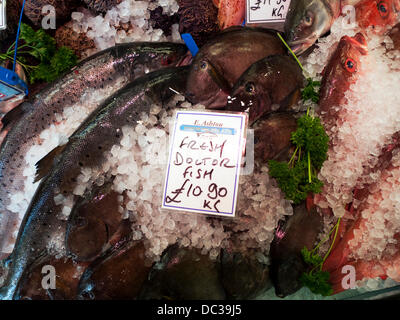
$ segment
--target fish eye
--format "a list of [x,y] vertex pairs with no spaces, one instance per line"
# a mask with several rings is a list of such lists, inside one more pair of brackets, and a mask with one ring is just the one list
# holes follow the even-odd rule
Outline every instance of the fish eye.
[[248,82],[245,86],[245,91],[250,94],[253,94],[255,91],[255,87],[254,83],[250,82]]
[[307,12],[304,18],[304,24],[308,26],[311,26],[313,23],[313,19],[312,14],[308,12],[308,14]]
[[208,67],[208,63],[205,61],[201,61],[200,66],[201,69],[204,70]]
[[356,63],[353,59],[349,58],[345,61],[345,69],[351,73],[352,73],[356,71]]
[[380,1],[377,6],[379,12],[382,17],[385,18],[388,16],[389,10],[388,12],[388,7],[385,1]]

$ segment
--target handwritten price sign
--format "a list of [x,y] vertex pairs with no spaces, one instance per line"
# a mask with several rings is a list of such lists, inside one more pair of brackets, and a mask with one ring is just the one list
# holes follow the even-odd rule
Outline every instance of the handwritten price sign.
[[242,155],[245,145],[245,131],[247,123],[247,114],[241,114],[184,111],[177,111],[172,136],[169,159],[164,189],[162,208],[207,214],[234,217],[235,215],[237,193],[241,164]]
[[2,30],[6,29],[6,11],[5,0],[0,0],[0,30]]
[[290,5],[290,0],[247,0],[247,15],[246,19],[247,23],[256,23],[279,22],[284,22]]

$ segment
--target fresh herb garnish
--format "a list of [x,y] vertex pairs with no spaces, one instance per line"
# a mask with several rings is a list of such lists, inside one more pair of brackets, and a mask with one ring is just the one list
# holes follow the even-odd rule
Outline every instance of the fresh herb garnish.
[[[27,24],[22,23],[21,28],[20,39],[24,42],[18,48],[17,62],[23,67],[29,76],[31,84],[37,80],[43,80],[47,82],[50,82],[56,79],[59,75],[73,67],[77,62],[77,58],[73,51],[67,47],[62,47],[57,49],[55,39],[49,35],[42,29],[35,31]],[[0,60],[9,60],[14,61],[15,41],[5,53],[0,55]],[[32,64],[34,60],[36,63]]]
[[[321,240],[315,248],[310,251],[305,247],[301,250],[301,252],[304,262],[308,265],[310,270],[307,272],[305,272],[301,275],[300,280],[303,285],[309,288],[311,292],[325,296],[330,296],[333,292],[332,286],[329,282],[330,274],[326,271],[322,271],[323,265],[330,253],[335,243],[341,219],[340,217],[337,222],[328,235],[325,239]],[[334,232],[333,240],[329,249],[323,258],[317,253],[320,246],[328,240],[333,232]]]
[[323,184],[317,177],[317,175],[327,157],[329,137],[327,135],[319,118],[310,115],[310,109],[307,114],[298,119],[298,127],[296,131],[292,133],[291,138],[292,143],[297,146],[289,162],[278,162],[274,160],[269,160],[269,170],[270,176],[276,179],[280,188],[284,192],[287,199],[291,200],[297,205],[307,198],[309,193],[320,193],[322,188]]
[[313,79],[311,78],[307,78],[307,83],[306,87],[302,90],[302,99],[305,101],[310,100],[315,103],[318,103],[319,101],[319,90],[315,89],[318,87],[318,89],[321,85],[321,82],[317,81],[313,81]]

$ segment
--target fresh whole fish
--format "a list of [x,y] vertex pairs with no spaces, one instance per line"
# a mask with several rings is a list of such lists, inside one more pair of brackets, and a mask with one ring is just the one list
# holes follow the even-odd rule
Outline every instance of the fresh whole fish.
[[131,300],[137,298],[143,284],[147,278],[151,267],[147,265],[145,259],[145,248],[142,242],[136,242],[130,243],[126,241],[108,251],[101,257],[93,262],[85,271],[80,280],[78,291],[78,298],[86,300]]
[[275,238],[271,245],[271,249],[270,253],[271,257],[270,275],[275,288],[276,296],[283,297],[294,293],[302,287],[299,278],[307,267],[304,262],[301,255],[301,251],[305,246],[309,251],[313,248],[319,234],[322,230],[323,224],[322,218],[314,207],[309,213],[305,204],[294,206],[294,213],[283,225],[279,226],[276,232]]
[[380,33],[385,32],[388,27],[393,27],[396,23],[400,21],[400,0],[365,0],[360,2],[356,6],[356,19],[359,26],[363,30],[369,27],[376,29]]
[[[11,251],[13,243],[12,233],[17,229],[21,219],[20,215],[25,211],[37,185],[34,185],[34,164],[68,137],[87,116],[90,112],[94,110],[109,96],[137,77],[143,75],[147,72],[157,70],[163,67],[176,65],[186,53],[186,48],[183,44],[163,43],[129,43],[121,44],[101,52],[81,62],[78,66],[43,90],[29,103],[24,103],[5,116],[6,123],[14,122],[0,148],[0,253],[7,253]],[[13,120],[17,115],[20,120]]]
[[296,104],[299,100],[301,96],[301,90],[305,85],[304,80],[305,80],[300,67],[294,59],[288,56],[278,55],[274,55],[265,58],[255,63],[250,67],[246,71],[238,80],[233,89],[227,103],[227,109],[234,111],[244,111],[249,109],[249,122],[252,123],[264,115],[276,111],[288,110],[290,106]]
[[318,39],[329,31],[334,21],[340,16],[342,8],[347,5],[356,5],[360,0],[298,0],[296,1],[291,1],[285,23],[285,33],[288,43],[296,55],[299,55],[303,53],[315,43]]
[[239,27],[227,29],[216,36],[202,47],[194,59],[191,68],[188,80],[186,96],[191,103],[199,103],[209,108],[224,108],[226,104],[228,96],[233,86],[246,69],[259,60],[267,56],[286,53],[286,49],[281,41],[277,36],[275,31],[258,28],[246,28]]
[[[26,270],[39,257],[46,254],[47,245],[51,239],[59,237],[64,239],[66,225],[58,217],[62,210],[62,206],[56,204],[55,199],[57,195],[71,196],[78,183],[77,179],[83,168],[98,168],[106,160],[105,155],[112,147],[122,139],[122,126],[129,126],[136,127],[143,114],[148,114],[153,104],[162,105],[178,92],[184,92],[188,71],[187,66],[177,68],[170,68],[150,73],[134,81],[119,91],[88,117],[69,139],[68,144],[59,148],[59,152],[52,152],[47,159],[39,162],[39,174],[44,176],[26,213],[19,232],[16,244],[8,262],[9,270],[3,287],[0,291],[0,298],[5,299],[19,298],[18,289],[18,283]],[[52,168],[48,174],[43,167],[43,165]]]
[[201,254],[200,250],[195,249],[179,248],[176,244],[165,250],[161,258],[160,262],[154,265],[147,280],[144,284],[138,298],[142,300],[158,300],[162,299],[183,300],[223,300],[226,296],[220,280],[221,274],[221,265],[219,259],[215,261],[211,260],[208,255]]
[[360,69],[360,59],[362,56],[367,54],[367,47],[365,38],[360,32],[353,37],[346,36],[342,37],[336,50],[325,68],[323,72],[323,77],[320,90],[319,113],[324,121],[325,124],[329,126],[330,122],[335,121],[337,112],[334,107],[342,105],[345,101],[345,93],[356,80]]
[[72,210],[69,216],[67,227],[65,242],[67,254],[74,257],[74,261],[90,261],[97,257],[102,252],[103,248],[114,234],[117,232],[122,220],[121,214],[118,210],[119,206],[118,198],[119,194],[111,189],[113,183],[107,183],[99,187],[95,187],[90,190],[77,201]]

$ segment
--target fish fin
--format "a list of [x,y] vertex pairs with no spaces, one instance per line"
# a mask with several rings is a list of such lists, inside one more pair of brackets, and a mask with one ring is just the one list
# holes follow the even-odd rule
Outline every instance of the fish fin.
[[64,149],[66,145],[66,144],[57,147],[50,152],[44,157],[36,163],[36,173],[34,182],[36,182],[40,180],[47,175],[52,167],[57,156],[61,154]]
[[4,130],[9,124],[16,120],[20,118],[21,115],[27,112],[27,110],[30,110],[32,105],[29,103],[25,102],[20,104],[5,114],[1,121],[3,125],[3,126],[0,131],[0,132]]

